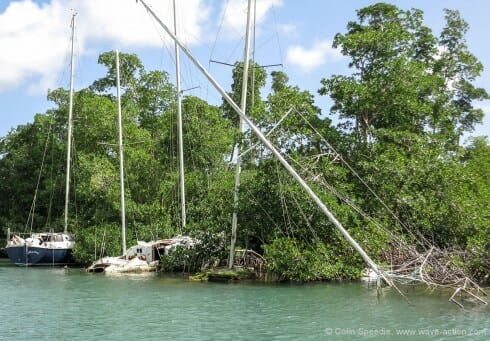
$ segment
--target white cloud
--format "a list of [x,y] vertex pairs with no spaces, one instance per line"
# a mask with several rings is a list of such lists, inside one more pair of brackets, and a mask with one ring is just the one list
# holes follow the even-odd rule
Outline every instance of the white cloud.
[[[156,47],[162,45],[162,38],[170,42],[169,38],[144,9],[142,5],[132,1],[110,0],[73,0],[80,12],[80,28],[87,40],[93,39],[108,40],[124,46],[151,46]],[[179,34],[186,44],[190,45],[198,43],[202,34],[202,30],[210,11],[204,4],[202,0],[186,0],[185,2],[177,1],[178,28]],[[173,12],[172,1],[153,0],[152,2],[146,1],[161,20],[173,31]]]
[[57,72],[65,54],[66,45],[66,23],[62,24],[56,18],[60,17],[62,10],[57,4],[41,7],[30,1],[12,2],[0,18],[0,63],[2,70],[0,77],[0,91],[18,85],[27,77],[44,75],[49,76],[51,72]]
[[279,24],[278,27],[279,32],[280,32],[285,36],[289,36],[289,37],[298,35],[297,32],[298,30],[296,25],[292,24]]
[[[45,92],[47,88],[55,86],[60,73],[67,67],[65,61],[69,50],[71,9],[77,9],[77,43],[79,56],[88,53],[89,47],[102,43],[108,43],[116,47],[157,47],[162,45],[162,38],[169,42],[170,38],[152,20],[141,4],[131,1],[109,0],[53,0],[39,4],[31,0],[18,0],[11,2],[0,16],[0,62],[2,69],[0,76],[0,92],[17,87],[27,81],[29,90]],[[210,12],[209,8],[204,5],[204,0],[185,0],[185,8],[183,2],[176,2],[183,8],[177,7],[179,36],[187,45],[198,44]],[[173,13],[171,1],[152,0],[148,2],[163,22],[173,29]]]
[[[223,25],[222,30],[225,35],[236,37],[236,36],[240,37],[245,35],[248,1],[246,0],[235,0],[233,1],[226,1],[219,17],[223,19]],[[262,23],[270,9],[274,7],[278,7],[282,6],[283,2],[282,0],[257,0],[256,5],[256,14],[255,23],[257,27]]]
[[321,65],[331,61],[336,61],[342,58],[340,51],[332,47],[332,41],[328,40],[317,42],[309,49],[299,46],[292,46],[288,48],[286,58],[286,63],[300,68],[304,72],[309,72]]

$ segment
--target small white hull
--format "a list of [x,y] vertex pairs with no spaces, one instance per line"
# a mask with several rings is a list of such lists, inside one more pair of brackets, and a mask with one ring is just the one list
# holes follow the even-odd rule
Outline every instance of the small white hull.
[[131,247],[127,251],[125,256],[113,257],[105,257],[96,261],[85,270],[88,272],[92,272],[96,273],[100,272],[109,273],[136,273],[156,271],[159,262],[162,256],[166,255],[178,246],[192,247],[199,241],[187,236],[179,236],[169,239],[147,242],[138,241],[137,245]]
[[120,262],[112,264],[105,268],[105,273],[134,273],[147,272],[156,271],[158,263],[158,261],[154,261],[150,263],[147,262],[138,258],[134,258],[124,262]]
[[96,261],[90,266],[85,270],[88,272],[92,272],[96,273],[100,272],[109,273],[135,273],[156,271],[158,263],[157,261],[148,262],[137,257],[126,259],[122,257],[105,257]]

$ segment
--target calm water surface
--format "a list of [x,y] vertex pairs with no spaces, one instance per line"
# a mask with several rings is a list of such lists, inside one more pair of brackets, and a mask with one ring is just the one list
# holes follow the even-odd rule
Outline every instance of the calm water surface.
[[452,340],[457,339],[490,340],[490,307],[466,302],[467,310],[462,310],[447,300],[447,294],[435,294],[409,288],[403,289],[411,304],[393,290],[384,288],[378,300],[376,289],[361,283],[291,285],[287,284],[227,284],[191,282],[181,278],[160,274],[113,276],[86,273],[81,269],[39,268],[21,268],[10,265],[7,260],[0,259],[0,339],[5,340],[323,340],[379,339],[386,340]]

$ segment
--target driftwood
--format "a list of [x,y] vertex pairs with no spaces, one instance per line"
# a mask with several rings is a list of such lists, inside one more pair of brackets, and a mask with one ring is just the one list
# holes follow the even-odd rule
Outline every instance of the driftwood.
[[[310,159],[307,166],[301,165],[299,161],[290,158],[290,162],[294,162],[298,167],[303,178],[308,182],[315,183],[321,187],[325,188],[339,199],[344,202],[376,226],[392,236],[392,247],[380,253],[381,258],[388,266],[375,269],[378,265],[370,262],[369,256],[361,254],[368,264],[378,275],[378,282],[382,279],[389,285],[395,288],[403,296],[402,292],[396,287],[396,283],[407,284],[423,284],[433,288],[442,288],[455,290],[449,300],[461,307],[464,306],[455,300],[456,295],[465,293],[480,303],[488,304],[482,297],[487,295],[481,287],[467,275],[458,262],[464,254],[460,251],[442,250],[432,245],[421,235],[404,224],[373,190],[327,141],[308,121],[299,111],[295,109],[296,113],[300,115],[309,126],[327,146],[326,150]],[[351,200],[328,183],[323,170],[318,170],[317,166],[322,158],[328,158],[331,164],[340,163],[347,167],[364,185],[403,228],[414,244],[408,244],[380,225]],[[360,247],[355,249],[359,251]]]
[[[406,231],[415,242],[410,245],[386,229],[381,226],[350,199],[338,191],[330,184],[326,180],[321,173],[317,174],[310,169],[303,167],[304,176],[310,181],[318,184],[326,189],[376,226],[391,235],[391,247],[381,253],[380,258],[387,266],[380,266],[381,277],[387,284],[394,287],[403,296],[400,290],[396,287],[396,283],[405,284],[422,284],[432,288],[451,289],[455,291],[449,300],[461,307],[464,306],[455,300],[457,294],[465,294],[473,298],[479,303],[488,304],[482,297],[487,295],[483,289],[465,273],[461,266],[457,264],[458,260],[464,260],[466,253],[456,250],[442,250],[432,245],[424,238],[412,231],[406,226],[392,213],[396,220],[404,227]],[[338,155],[335,159],[331,158],[331,162],[338,162]],[[340,161],[345,162],[340,156]],[[376,199],[381,200],[377,195]],[[383,204],[389,211],[387,206]]]
[[245,268],[253,268],[255,273],[259,275],[263,274],[265,270],[265,261],[263,257],[255,251],[248,249],[239,249],[235,251],[235,265]]
[[454,299],[456,296],[465,294],[473,298],[478,302],[484,304],[488,303],[482,298],[488,294],[474,281],[468,276],[457,262],[465,254],[460,251],[441,250],[433,246],[427,252],[418,252],[415,247],[411,247],[400,241],[393,241],[391,249],[383,251],[381,255],[382,259],[389,265],[385,270],[388,275],[394,282],[402,284],[422,284],[432,288],[451,289],[455,291],[448,300],[463,308],[462,304]]

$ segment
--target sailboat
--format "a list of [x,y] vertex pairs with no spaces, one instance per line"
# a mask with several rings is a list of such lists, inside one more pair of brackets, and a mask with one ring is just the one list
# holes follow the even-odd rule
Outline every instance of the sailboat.
[[[179,235],[172,238],[148,242],[138,241],[136,245],[126,250],[125,231],[125,215],[123,169],[123,153],[120,98],[119,73],[119,62],[118,53],[116,50],[116,72],[118,107],[119,137],[120,167],[121,209],[122,245],[123,255],[118,257],[104,257],[91,264],[87,269],[88,272],[123,273],[127,273],[155,271],[162,255],[167,255],[176,247],[180,245],[184,245],[188,247],[193,247],[199,241],[188,236]],[[179,165],[179,173],[181,201],[181,219],[182,229],[186,224],[185,195],[183,153],[182,112],[182,96],[180,76],[180,65],[179,48],[175,43],[177,96],[177,106]],[[176,6],[175,0],[173,2],[174,16],[174,27],[175,33],[177,33]]]
[[8,228],[7,237],[7,244],[5,249],[11,262],[20,266],[47,265],[65,265],[73,263],[72,254],[72,250],[74,246],[74,235],[68,232],[68,206],[69,200],[70,178],[72,127],[73,99],[74,43],[75,23],[76,13],[74,13],[71,20],[71,48],[70,87],[67,144],[66,175],[65,202],[64,221],[64,233],[50,231],[48,232],[12,233]]
[[120,192],[121,214],[121,230],[122,256],[110,256],[99,259],[92,263],[85,271],[90,272],[123,273],[144,272],[155,271],[160,258],[160,252],[164,245],[160,242],[149,242],[151,243],[140,242],[126,251],[125,207],[124,186],[124,168],[122,126],[121,97],[120,94],[120,78],[119,55],[118,50],[115,51],[116,61],[116,80],[118,112],[118,141],[120,165]]

